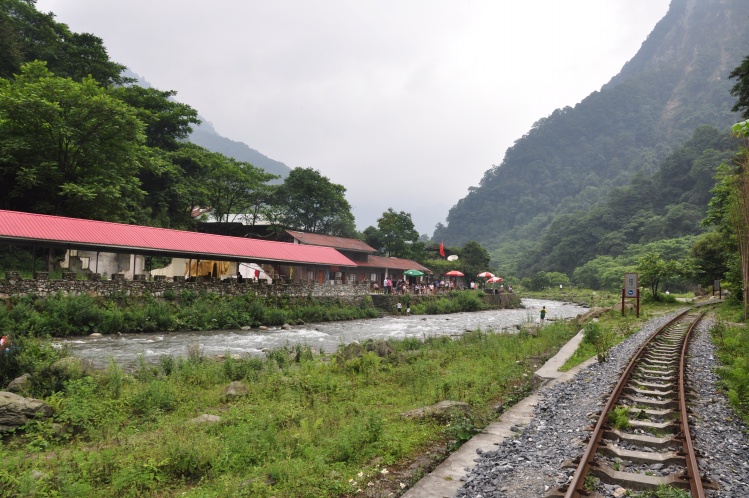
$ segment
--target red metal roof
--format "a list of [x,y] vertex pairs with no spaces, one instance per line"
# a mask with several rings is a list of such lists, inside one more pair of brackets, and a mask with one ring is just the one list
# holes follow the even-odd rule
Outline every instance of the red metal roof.
[[375,253],[376,250],[361,240],[349,238],[319,234],[304,232],[289,230],[285,231],[301,243],[311,245],[331,247],[342,250],[356,251],[370,253]]
[[377,268],[401,270],[415,269],[427,273],[432,273],[431,270],[414,261],[400,258],[388,257],[369,255],[367,262],[356,262],[359,267]]
[[85,247],[114,252],[155,252],[196,256],[209,256],[215,259],[225,258],[229,260],[242,259],[269,262],[280,262],[343,266],[354,267],[355,263],[331,247],[314,246],[217,235],[151,227],[10,211],[0,210],[0,240],[30,243],[47,243],[81,248]]

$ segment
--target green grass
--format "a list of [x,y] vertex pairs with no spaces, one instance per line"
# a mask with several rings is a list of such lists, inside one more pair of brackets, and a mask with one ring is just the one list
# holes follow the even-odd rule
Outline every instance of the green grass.
[[745,324],[732,323],[718,321],[711,331],[713,341],[717,348],[717,356],[721,364],[717,371],[720,377],[722,388],[733,406],[745,422],[749,423],[749,332]]
[[[0,496],[177,496],[328,497],[351,496],[371,483],[379,483],[398,468],[407,468],[415,457],[440,442],[457,446],[497,417],[496,404],[509,405],[529,392],[533,371],[575,333],[575,329],[561,322],[542,327],[537,338],[526,334],[506,335],[474,331],[457,338],[415,339],[341,347],[337,353],[316,358],[305,345],[269,352],[267,359],[248,358],[219,361],[204,358],[195,347],[186,359],[165,357],[155,366],[142,363],[138,371],[127,373],[115,365],[90,376],[80,372],[63,379],[63,388],[45,398],[57,411],[51,420],[35,422],[0,443]],[[467,402],[474,408],[468,415],[456,415],[447,420],[403,418],[401,413],[446,399]],[[240,379],[249,390],[248,396],[231,401],[223,396],[225,385]],[[221,416],[220,424],[193,424],[188,421],[204,413]]]

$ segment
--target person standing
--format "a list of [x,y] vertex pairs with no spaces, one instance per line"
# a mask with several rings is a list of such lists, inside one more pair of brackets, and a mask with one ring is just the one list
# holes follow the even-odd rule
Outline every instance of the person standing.
[[540,322],[543,323],[545,322],[546,310],[544,305],[540,311]]

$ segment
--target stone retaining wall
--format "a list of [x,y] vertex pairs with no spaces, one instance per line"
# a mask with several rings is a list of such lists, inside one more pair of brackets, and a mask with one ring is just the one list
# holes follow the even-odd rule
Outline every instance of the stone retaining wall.
[[[383,311],[390,312],[395,312],[397,302],[400,301],[405,304],[406,302],[413,303],[418,303],[432,299],[444,299],[447,294],[427,295],[411,295],[389,294],[373,294],[371,297],[375,307]],[[520,307],[520,300],[519,296],[506,293],[502,294],[484,294],[482,297],[485,303],[494,308],[499,309],[516,308]]]
[[93,297],[136,296],[150,295],[163,297],[165,292],[177,295],[184,291],[215,293],[220,296],[242,295],[252,292],[260,296],[325,299],[337,299],[347,303],[359,303],[365,296],[369,296],[369,287],[368,283],[356,284],[276,284],[270,285],[244,282],[238,283],[232,279],[224,281],[206,280],[192,282],[159,280],[126,280],[122,279],[104,280],[73,280],[69,278],[64,280],[49,280],[45,278],[29,279],[21,279],[17,272],[8,272],[5,280],[0,280],[0,299],[7,299],[13,296],[23,296],[31,294],[44,297],[58,293],[69,295],[87,294]]

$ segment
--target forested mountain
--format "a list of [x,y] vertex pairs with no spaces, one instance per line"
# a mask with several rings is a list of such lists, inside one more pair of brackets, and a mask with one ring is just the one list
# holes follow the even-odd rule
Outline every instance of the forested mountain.
[[[668,14],[658,23],[634,58],[607,84],[575,106],[560,109],[535,123],[531,130],[507,150],[503,162],[487,171],[478,186],[474,188],[450,210],[446,226],[438,225],[432,239],[456,245],[475,239],[487,247],[503,272],[528,275],[540,268],[571,274],[576,267],[601,254],[615,255],[630,243],[642,243],[699,231],[698,222],[706,210],[712,173],[719,162],[729,157],[728,127],[739,119],[731,110],[734,103],[728,74],[739,64],[749,48],[749,3],[745,0],[672,0]],[[715,127],[697,130],[704,125]]]
[[249,163],[256,167],[262,168],[269,173],[279,176],[283,178],[287,177],[291,169],[283,163],[269,158],[256,150],[251,148],[246,143],[231,140],[218,134],[213,127],[211,123],[207,122],[201,118],[201,124],[193,127],[193,130],[189,137],[189,141],[212,151],[217,152],[240,161]]
[[[188,139],[192,143],[234,159],[241,162],[247,162],[272,174],[283,178],[287,177],[291,168],[281,162],[272,159],[266,156],[242,142],[234,141],[218,134],[211,123],[206,121],[202,116],[198,116],[200,124],[194,125]],[[146,88],[153,87],[146,79],[127,68],[122,73],[124,77],[134,80],[137,85]]]

